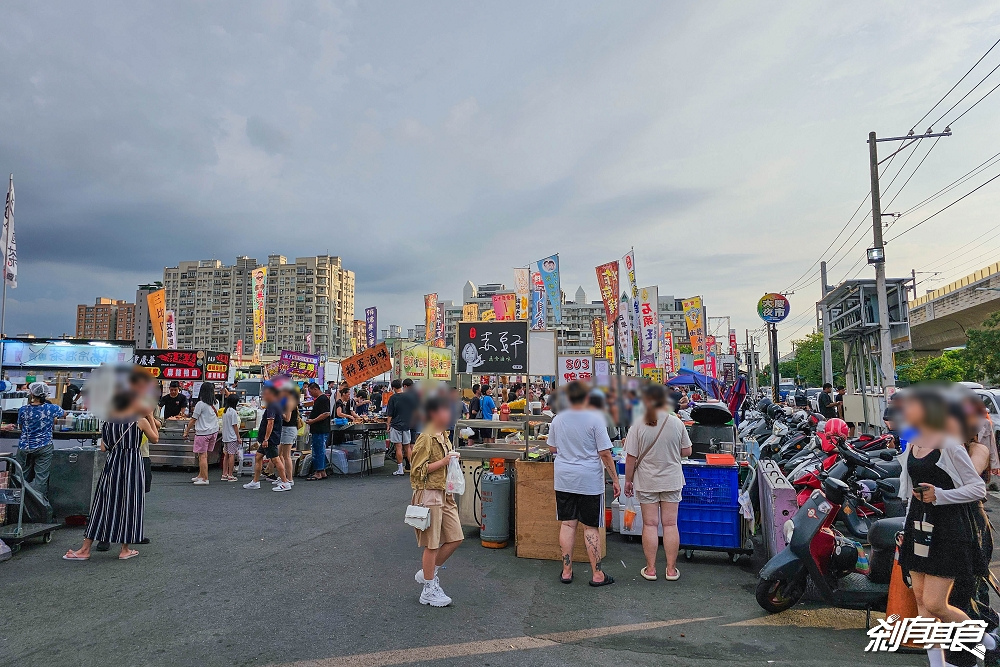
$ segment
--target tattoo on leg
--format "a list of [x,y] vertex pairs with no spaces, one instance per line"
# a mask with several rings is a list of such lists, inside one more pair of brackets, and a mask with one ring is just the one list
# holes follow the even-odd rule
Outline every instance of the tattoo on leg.
[[564,567],[569,567],[571,564],[571,556],[568,554],[564,554],[562,557],[562,562],[563,560]]
[[596,571],[600,572],[604,571],[602,569],[602,561],[598,560],[595,567]]

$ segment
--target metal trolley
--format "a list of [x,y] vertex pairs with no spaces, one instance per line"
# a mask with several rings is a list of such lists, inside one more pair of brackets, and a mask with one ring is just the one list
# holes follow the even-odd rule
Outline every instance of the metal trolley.
[[12,506],[18,506],[18,514],[16,523],[0,526],[0,539],[11,546],[13,551],[19,550],[21,543],[28,539],[40,536],[45,544],[51,542],[53,531],[59,528],[59,524],[39,523],[24,523],[24,491],[25,485],[23,469],[13,457],[7,456],[0,456],[0,463],[6,464],[8,471],[15,470],[21,488],[14,488],[0,489],[0,504]]
[[687,462],[683,465],[685,476],[685,485],[678,515],[678,528],[680,535],[680,548],[686,559],[691,560],[695,551],[714,551],[727,553],[734,564],[743,556],[753,554],[752,524],[742,516],[739,503],[739,469],[737,465],[727,466],[708,465],[700,462]]

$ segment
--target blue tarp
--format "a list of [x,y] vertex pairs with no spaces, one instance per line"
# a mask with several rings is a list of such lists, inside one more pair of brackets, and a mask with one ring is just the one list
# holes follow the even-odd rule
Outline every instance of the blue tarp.
[[671,379],[667,382],[667,386],[697,386],[715,399],[721,399],[723,395],[723,386],[715,379],[689,369],[682,368],[677,376]]

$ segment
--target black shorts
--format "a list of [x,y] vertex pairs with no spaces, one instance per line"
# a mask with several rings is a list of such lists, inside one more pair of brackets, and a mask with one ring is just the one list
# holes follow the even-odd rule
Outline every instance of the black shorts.
[[588,495],[559,491],[555,491],[556,496],[557,516],[558,521],[569,521],[576,520],[590,527],[599,527],[601,523],[601,516],[604,494],[594,495]]
[[264,458],[271,459],[276,459],[279,455],[278,444],[260,443],[258,451]]
[[144,470],[145,482],[145,493],[150,492],[151,488],[151,478],[152,476],[151,461],[149,457],[143,457],[142,460]]

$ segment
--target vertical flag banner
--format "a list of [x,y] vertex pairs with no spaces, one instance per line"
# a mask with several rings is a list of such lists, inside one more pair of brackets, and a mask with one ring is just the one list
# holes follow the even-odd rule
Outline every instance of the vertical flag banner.
[[618,316],[618,338],[619,350],[623,360],[627,364],[632,364],[635,360],[632,330],[631,305],[627,293],[623,292],[619,303]]
[[658,286],[652,286],[639,289],[640,325],[640,361],[643,366],[656,366],[656,357],[659,352],[659,337],[658,332],[659,322],[657,310],[658,302]]
[[682,301],[685,318],[694,357],[694,370],[704,373],[706,353],[705,344],[705,330],[704,313],[702,296],[688,298]]
[[606,312],[608,327],[612,326],[617,317],[619,301],[619,266],[617,261],[613,261],[596,267],[596,271],[599,288]]
[[165,289],[160,289],[148,293],[146,297],[150,320],[157,348],[162,349],[166,348],[164,333],[165,303]]
[[437,293],[432,293],[424,295],[425,315],[425,341],[431,342],[435,339],[437,331],[437,305],[438,297]]
[[439,302],[436,309],[437,313],[435,334],[435,338],[433,344],[434,347],[442,348],[445,347],[445,336],[444,332],[445,322],[444,302]]
[[243,366],[243,340],[239,338],[236,342],[236,351],[235,355],[236,359],[237,369]]
[[365,331],[367,348],[371,348],[375,346],[377,342],[377,307],[369,307],[365,309]]
[[477,303],[463,304],[462,321],[467,322],[479,321],[479,307]]
[[177,349],[176,315],[174,310],[166,310],[164,319],[165,325],[165,333],[167,349]]
[[15,197],[12,174],[11,173],[4,212],[3,226],[0,235],[5,252],[4,278],[5,284],[13,288],[17,288],[17,253],[14,226],[14,217]]
[[514,268],[514,280],[516,299],[516,320],[525,320],[529,319],[530,305],[530,292],[531,282],[530,269],[526,268]]
[[305,333],[305,340],[306,352],[311,355],[313,351],[313,344],[312,333]]
[[735,356],[738,352],[737,335],[735,329],[729,329],[729,354]]
[[252,272],[251,276],[253,317],[254,327],[254,361],[259,363],[262,343],[267,341],[266,328],[266,319],[265,315],[266,299],[267,267],[257,267]]
[[715,354],[717,351],[716,347],[717,343],[716,337],[713,335],[705,335],[705,342],[706,358],[709,353]]
[[674,362],[674,343],[673,332],[666,327],[664,327],[662,338],[662,356],[664,369],[667,374],[676,373],[679,369]]
[[516,319],[516,304],[517,298],[516,294],[511,293],[493,294],[492,299],[493,308],[495,315],[496,321],[512,321]]
[[551,306],[554,318],[554,323],[557,325],[561,324],[561,292],[558,253],[549,257],[537,261],[538,269],[545,286],[547,299]]
[[531,312],[529,320],[530,330],[544,330],[546,326],[546,293],[545,284],[539,272],[536,271],[531,273]]
[[605,345],[605,327],[603,319],[599,317],[591,319],[591,330],[593,341],[593,347],[594,353],[598,356],[603,356]]
[[639,293],[636,280],[634,260],[634,251],[630,251],[621,259],[622,270],[628,280],[629,290],[629,304],[631,308],[631,330],[637,336],[641,333],[640,326],[639,303]]

